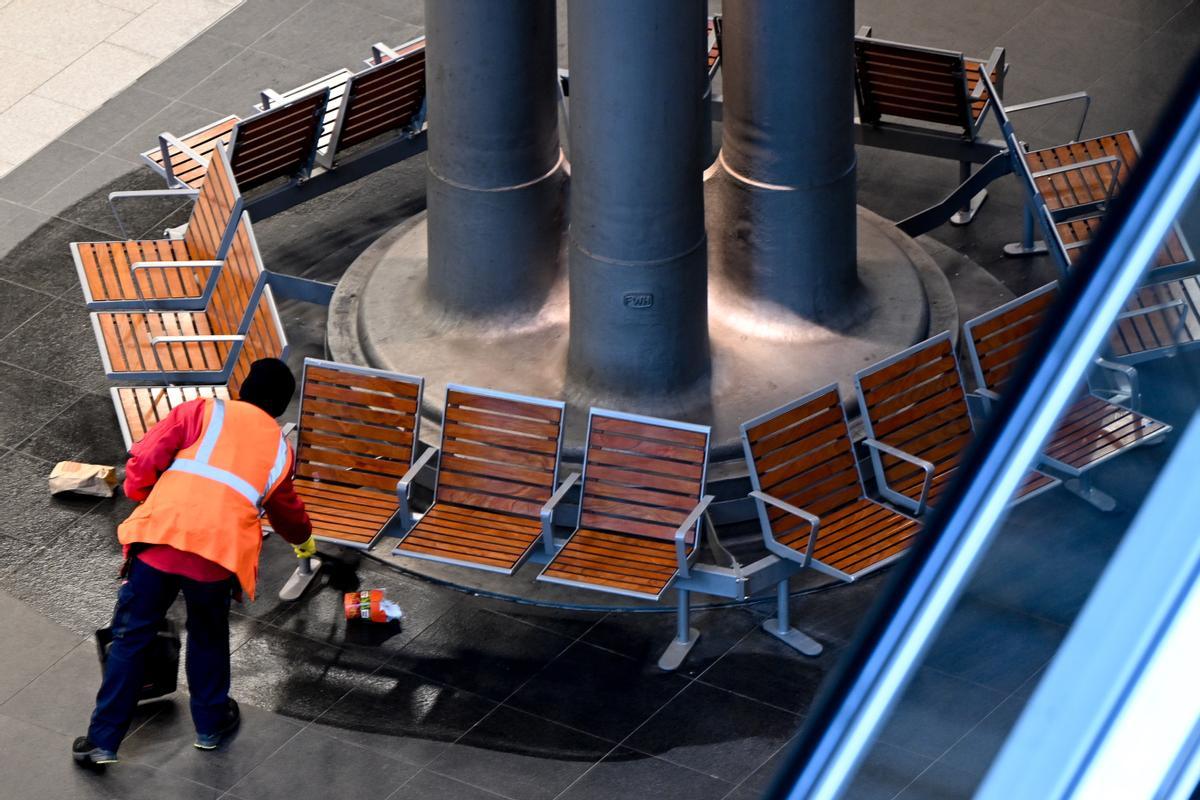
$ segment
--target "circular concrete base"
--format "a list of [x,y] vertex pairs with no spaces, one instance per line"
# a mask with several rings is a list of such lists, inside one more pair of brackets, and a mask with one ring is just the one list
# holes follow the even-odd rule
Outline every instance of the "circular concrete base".
[[426,378],[425,415],[436,424],[448,382],[568,400],[566,457],[579,458],[590,405],[713,425],[713,461],[740,457],[739,425],[744,421],[832,382],[840,383],[844,400],[853,401],[853,373],[939,330],[958,328],[957,314],[951,288],[933,260],[921,247],[879,216],[860,207],[858,221],[859,322],[840,332],[810,324],[785,324],[760,316],[710,288],[709,323],[712,357],[711,375],[699,385],[669,397],[602,396],[566,381],[568,307],[565,274],[536,314],[471,320],[444,312],[426,298],[426,215],[417,215],[379,239],[362,254],[341,279],[329,313],[328,346],[335,359],[422,376]]

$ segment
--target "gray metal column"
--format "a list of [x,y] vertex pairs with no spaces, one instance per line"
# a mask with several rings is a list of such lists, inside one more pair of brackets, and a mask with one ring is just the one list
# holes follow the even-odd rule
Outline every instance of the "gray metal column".
[[429,147],[427,185],[428,221],[428,290],[433,300],[450,310],[467,316],[530,310],[540,305],[558,274],[564,186],[562,156],[558,138],[556,21],[554,0],[522,0],[518,4],[491,0],[426,0]]
[[705,0],[572,0],[567,7],[571,80],[570,115],[571,175],[569,376],[573,382],[599,391],[633,394],[662,393],[683,388],[707,374],[708,367],[706,244],[703,210],[701,152],[705,66]]
[[801,3],[794,0],[738,0],[725,6],[722,43],[723,129],[711,218],[714,278],[745,301],[762,303],[808,320],[838,325],[846,320],[857,283],[856,266],[855,152],[853,142],[853,3],[840,0]]

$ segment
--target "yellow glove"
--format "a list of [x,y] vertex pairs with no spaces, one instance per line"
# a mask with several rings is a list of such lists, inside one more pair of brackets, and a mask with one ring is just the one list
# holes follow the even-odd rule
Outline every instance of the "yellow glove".
[[307,541],[299,545],[293,545],[293,549],[298,559],[312,558],[317,553],[317,544],[315,538],[310,536]]

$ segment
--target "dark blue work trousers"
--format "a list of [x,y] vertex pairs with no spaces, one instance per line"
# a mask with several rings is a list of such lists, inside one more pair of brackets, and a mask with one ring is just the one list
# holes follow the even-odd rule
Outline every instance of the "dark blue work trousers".
[[127,731],[136,707],[143,680],[145,654],[176,596],[182,590],[187,608],[186,670],[192,718],[198,733],[214,733],[224,721],[230,684],[229,615],[233,581],[201,582],[160,571],[134,557],[126,583],[120,589],[113,619],[113,638],[87,736],[96,746],[116,752]]

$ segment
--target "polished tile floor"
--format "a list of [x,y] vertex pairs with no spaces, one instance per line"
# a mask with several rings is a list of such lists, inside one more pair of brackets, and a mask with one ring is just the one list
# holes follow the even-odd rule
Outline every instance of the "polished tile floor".
[[[302,603],[290,607],[272,599],[295,564],[288,548],[269,540],[264,554],[262,599],[234,614],[234,692],[243,702],[247,724],[234,742],[212,755],[192,750],[186,705],[177,699],[146,705],[117,766],[101,777],[78,773],[65,758],[70,739],[82,731],[98,679],[91,631],[106,622],[116,591],[114,526],[130,509],[125,501],[50,500],[43,489],[52,462],[66,458],[118,464],[122,450],[66,244],[117,235],[104,199],[109,191],[162,185],[129,161],[163,129],[188,130],[220,112],[244,111],[265,85],[283,89],[338,67],[354,67],[375,41],[404,41],[422,30],[422,4],[414,0],[250,0],[0,182],[0,519],[0,798],[422,798],[754,798],[767,787],[823,680],[847,646],[887,574],[794,600],[795,619],[827,646],[821,658],[803,659],[758,631],[766,606],[713,610],[696,614],[703,638],[683,670],[671,676],[655,670],[657,651],[673,627],[670,615],[561,612],[473,597],[349,554]],[[1125,512],[1105,516],[1058,491],[1016,511],[868,758],[850,798],[953,798],[969,796],[1098,576],[1169,445],[1134,453],[1102,470],[1097,481],[1124,501]],[[1097,98],[1087,133],[1134,126],[1144,134],[1200,35],[1200,3],[1185,1],[990,0],[969,5],[941,0],[873,0],[858,3],[858,18],[880,36],[982,53],[1001,42],[1010,50],[1009,98],[1017,101],[1086,88]],[[255,226],[265,259],[276,269],[334,278],[379,232],[423,207],[423,161],[417,158]],[[956,166],[888,153],[860,151],[860,203],[896,219],[938,199],[955,184]],[[973,226],[934,232],[1019,292],[1053,277],[1046,261],[1005,262],[998,249],[1020,231],[1020,195],[1003,181]],[[1142,369],[1148,391],[1148,411],[1180,425],[1194,407],[1195,362],[1183,357]],[[386,587],[407,609],[403,625],[361,629],[339,621],[339,592],[355,586]],[[309,308],[282,308],[296,358],[321,354],[323,317]],[[134,209],[133,227],[151,233],[181,220],[178,207],[154,202]],[[1023,137],[1037,142],[1061,139],[1065,119],[1049,115],[1020,123]]]

